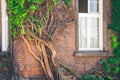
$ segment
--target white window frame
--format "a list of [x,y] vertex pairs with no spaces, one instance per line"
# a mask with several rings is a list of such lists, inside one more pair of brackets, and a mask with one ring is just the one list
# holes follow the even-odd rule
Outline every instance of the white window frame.
[[[89,48],[81,48],[79,47],[79,51],[103,51],[103,0],[99,0],[99,12],[90,12],[90,4],[89,3],[90,3],[90,0],[88,0],[88,13],[80,13],[80,12],[78,13],[78,21],[80,17],[86,17],[87,18],[87,25],[91,24],[89,23],[89,19],[95,17],[95,18],[99,18],[99,48],[91,48],[89,47],[90,46],[90,44],[87,44],[87,47],[89,47]],[[87,38],[87,42],[90,43],[90,41],[89,38]],[[89,32],[87,32],[87,35],[89,37]],[[87,31],[89,31],[89,29],[87,28]],[[78,29],[79,29],[79,26],[78,26]],[[78,43],[79,43],[79,40],[78,40]],[[78,35],[79,36],[79,34]],[[79,23],[79,22],[78,22]],[[78,31],[79,32],[79,31]],[[79,39],[79,38],[78,38]],[[80,45],[79,46],[80,46]]]
[[1,0],[1,7],[2,17],[1,21],[2,19],[2,52],[6,52],[8,49],[8,41],[9,43],[8,34],[8,22],[7,9],[7,5],[6,0]]

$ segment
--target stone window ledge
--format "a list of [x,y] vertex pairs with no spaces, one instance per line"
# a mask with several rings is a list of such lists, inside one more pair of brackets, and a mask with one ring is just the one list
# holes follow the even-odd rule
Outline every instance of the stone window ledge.
[[101,56],[105,57],[109,56],[108,57],[113,55],[109,52],[107,51],[76,51],[74,54],[75,57],[97,57],[95,56],[101,57]]

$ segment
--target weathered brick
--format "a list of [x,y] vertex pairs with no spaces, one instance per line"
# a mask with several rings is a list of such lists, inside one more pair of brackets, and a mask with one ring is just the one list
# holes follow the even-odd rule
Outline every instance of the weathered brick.
[[[56,59],[62,61],[60,62],[64,62],[66,65],[70,66],[75,69],[75,70],[79,75],[89,70],[94,66],[96,65],[97,61],[105,57],[81,57],[77,58],[73,56],[76,48],[75,44],[76,42],[76,33],[77,35],[76,27],[77,27],[76,23],[71,23],[73,24],[69,24],[64,31],[57,32],[59,33],[54,37],[55,43],[55,48],[57,53],[56,58]],[[39,75],[43,73],[41,68],[38,62],[30,53],[26,45],[22,40],[18,39],[14,44],[15,48],[14,46],[14,54],[16,62],[16,64],[18,64],[20,68],[19,67],[20,71],[19,73],[27,77],[28,76],[32,76]],[[103,17],[103,23],[104,35],[108,36],[106,37],[104,37],[104,41],[102,42],[106,43],[108,43],[106,44],[108,45],[104,44],[105,48],[107,46],[111,46],[110,38],[111,34],[111,30],[110,32],[107,28],[107,26],[110,22],[110,0],[106,0],[105,2],[104,0],[104,7],[103,5],[104,10],[103,15],[104,19]],[[32,41],[28,41],[32,44],[29,46],[31,46],[33,51],[36,52],[35,45],[36,44]],[[112,47],[108,47],[104,50],[112,51],[111,48]],[[17,69],[16,70],[17,72]]]

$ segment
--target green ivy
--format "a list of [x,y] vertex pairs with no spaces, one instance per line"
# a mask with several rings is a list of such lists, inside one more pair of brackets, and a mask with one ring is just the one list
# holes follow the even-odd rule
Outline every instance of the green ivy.
[[[44,24],[41,26],[40,27],[39,21],[34,16],[29,13],[31,13],[37,10],[38,10],[39,7],[37,7],[45,1],[47,0],[8,0],[8,8],[9,22],[9,26],[11,31],[12,31],[14,39],[15,38],[16,38],[18,34],[26,34],[25,28],[25,24],[24,26],[26,19],[30,21],[29,22],[32,24],[35,24],[38,30],[42,31],[43,27],[44,26],[45,22],[46,21],[42,20],[42,24]],[[51,0],[52,2],[53,3],[49,6],[45,16],[43,17],[46,18],[47,18],[50,12],[55,5],[58,4],[59,0]],[[72,0],[63,0],[63,1],[66,5],[70,5],[71,1]],[[32,31],[35,33],[35,30]]]
[[117,36],[113,35],[112,34],[111,40],[112,38],[112,48],[114,49],[118,47],[120,43],[117,41]]
[[120,3],[119,5],[120,1],[120,0],[111,0],[112,11],[112,15],[111,18],[112,22],[109,27],[111,29],[114,31],[119,33],[120,31]]
[[72,0],[63,0],[66,5],[69,6],[70,6],[72,2],[70,1]]
[[42,3],[44,1],[42,0],[8,0],[8,7],[9,21],[9,26],[11,30],[13,33],[13,37],[17,37],[18,31],[18,27],[20,29],[20,33],[23,34],[25,34],[25,28],[24,24],[25,20],[29,17],[27,17],[31,11],[37,10],[38,8],[38,4]]
[[107,59],[106,62],[103,63],[103,65],[105,69],[105,70],[108,74],[108,78],[112,78],[109,80],[119,80],[120,78],[120,74],[119,76],[120,72],[120,34],[119,36],[120,30],[120,3],[119,5],[120,1],[120,0],[111,0],[112,12],[111,19],[112,21],[110,25],[109,26],[110,30],[111,29],[119,35],[112,35],[111,39],[112,41],[113,55],[113,56]]
[[[100,60],[99,63],[103,65],[104,70],[106,74],[105,75],[107,76],[103,76],[101,77],[105,79],[102,80],[120,80],[120,0],[111,0],[112,15],[111,16],[111,25],[110,23],[109,28],[113,30],[116,34],[117,35],[112,35],[111,37],[113,52],[113,56],[109,57],[108,59]],[[99,80],[99,78],[94,76],[95,75],[85,75],[83,80],[92,80],[96,79],[94,80]]]
[[105,80],[103,77],[99,76],[98,77],[94,75],[87,75],[83,76],[83,79],[81,80]]

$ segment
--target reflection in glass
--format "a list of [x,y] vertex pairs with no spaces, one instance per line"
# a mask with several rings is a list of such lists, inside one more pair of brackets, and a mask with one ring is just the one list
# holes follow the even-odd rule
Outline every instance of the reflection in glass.
[[88,13],[88,0],[79,0],[78,4],[79,6],[79,12],[82,13]]
[[99,0],[90,0],[90,12],[99,12]]

